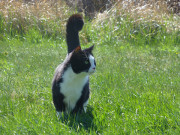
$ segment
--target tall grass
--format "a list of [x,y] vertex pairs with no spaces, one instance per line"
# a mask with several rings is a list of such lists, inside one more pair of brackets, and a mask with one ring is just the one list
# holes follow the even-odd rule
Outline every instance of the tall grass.
[[25,2],[13,0],[9,0],[7,1],[1,1],[0,4],[0,11],[1,37],[3,36],[1,35],[5,35],[13,37],[19,36],[23,36],[27,35],[32,32],[32,28],[33,29],[37,31],[44,37],[52,38],[61,37],[62,33],[64,33],[64,25],[66,21],[66,18],[73,12],[68,10],[70,9],[61,1],[56,1],[52,0],[48,1],[41,1],[41,0],[37,2],[36,1],[32,2]]
[[[112,38],[125,39],[138,45],[149,44],[159,44],[160,42],[163,44],[171,39],[172,44],[177,44],[179,41],[179,32],[180,26],[179,24],[180,20],[178,16],[169,14],[168,9],[167,3],[163,0],[155,1],[149,1],[145,2],[141,0],[137,2],[130,1],[125,1],[117,0],[110,10],[108,10],[103,13],[97,13],[96,18],[92,20],[94,28],[98,28],[98,31],[102,31],[107,29],[111,29],[111,33],[106,34],[112,34]],[[53,0],[47,1],[29,2],[25,2],[13,0],[9,1],[0,1],[0,39],[5,39],[5,37],[16,37],[23,40],[27,38],[26,35],[39,35],[39,37],[34,37],[30,38],[33,43],[40,37],[44,38],[50,38],[56,40],[60,40],[64,37],[65,33],[65,24],[67,19],[74,11],[67,7],[63,1],[57,1]],[[89,41],[88,32],[84,32],[83,37],[84,41]],[[99,37],[96,33],[95,36]],[[27,36],[28,38],[32,36]],[[171,37],[176,37],[175,39]]]
[[[147,44],[152,45],[162,44],[166,44],[166,42],[171,42],[171,44],[179,44],[180,40],[179,38],[179,34],[180,26],[179,27],[180,17],[178,16],[169,14],[168,9],[166,3],[165,4],[163,0],[161,1],[149,1],[151,2],[137,1],[139,2],[135,3],[132,1],[119,1],[115,4],[113,8],[99,15],[95,21],[94,26],[97,27],[97,25],[103,26],[100,28],[103,29],[110,29],[113,38],[118,38],[130,41],[137,45],[143,45]],[[102,31],[104,30],[99,30]]]

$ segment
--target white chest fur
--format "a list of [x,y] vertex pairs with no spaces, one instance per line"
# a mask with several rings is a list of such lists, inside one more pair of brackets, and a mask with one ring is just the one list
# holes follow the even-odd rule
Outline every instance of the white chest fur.
[[64,102],[66,106],[66,111],[72,111],[74,108],[82,93],[83,88],[84,86],[87,82],[89,77],[87,73],[84,72],[79,74],[76,74],[73,72],[71,67],[69,67],[65,72],[62,77],[63,79],[63,83],[60,83],[60,88],[61,88],[60,92],[65,96],[63,103]]

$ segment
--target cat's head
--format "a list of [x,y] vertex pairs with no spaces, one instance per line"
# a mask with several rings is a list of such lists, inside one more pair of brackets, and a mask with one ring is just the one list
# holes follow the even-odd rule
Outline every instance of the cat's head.
[[79,74],[77,73],[85,72],[89,74],[94,73],[96,68],[96,63],[94,57],[92,53],[92,51],[94,47],[94,45],[86,49],[82,50],[81,51],[81,47],[79,46],[75,49],[74,50],[71,55],[70,62],[73,72]]

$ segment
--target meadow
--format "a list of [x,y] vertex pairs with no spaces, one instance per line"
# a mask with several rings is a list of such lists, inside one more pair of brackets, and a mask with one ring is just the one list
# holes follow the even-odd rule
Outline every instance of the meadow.
[[[148,12],[139,8],[134,8],[139,12],[131,12],[121,8],[118,3],[111,9],[99,15],[93,20],[89,20],[85,18],[85,24],[83,29],[80,33],[80,39],[82,48],[87,48],[93,44],[95,45],[94,54],[97,66],[96,72],[90,77],[91,97],[88,104],[87,113],[80,114],[75,117],[69,116],[63,119],[58,119],[52,102],[51,83],[54,73],[55,68],[63,61],[66,56],[67,52],[65,37],[65,24],[68,17],[75,12],[61,3],[52,4],[44,3],[37,3],[37,5],[23,6],[11,0],[12,4],[0,2],[1,9],[5,8],[0,15],[0,134],[4,135],[19,134],[30,134],[34,135],[45,134],[51,135],[64,134],[110,134],[115,135],[120,134],[167,134],[176,135],[180,134],[180,60],[180,50],[179,52],[180,41],[179,16],[174,15],[164,11],[160,12],[147,6]],[[9,8],[1,5],[10,4]],[[51,6],[47,12],[45,7]]]

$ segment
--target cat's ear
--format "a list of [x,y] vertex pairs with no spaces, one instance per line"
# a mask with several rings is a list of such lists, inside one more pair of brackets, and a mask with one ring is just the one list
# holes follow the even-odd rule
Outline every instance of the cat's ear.
[[92,51],[94,47],[94,45],[93,45],[90,47],[85,49],[85,51],[91,53],[92,55]]
[[72,53],[73,56],[78,56],[79,57],[82,51],[80,46],[76,47]]
[[76,53],[80,51],[81,51],[81,47],[79,46],[75,48],[74,51]]

